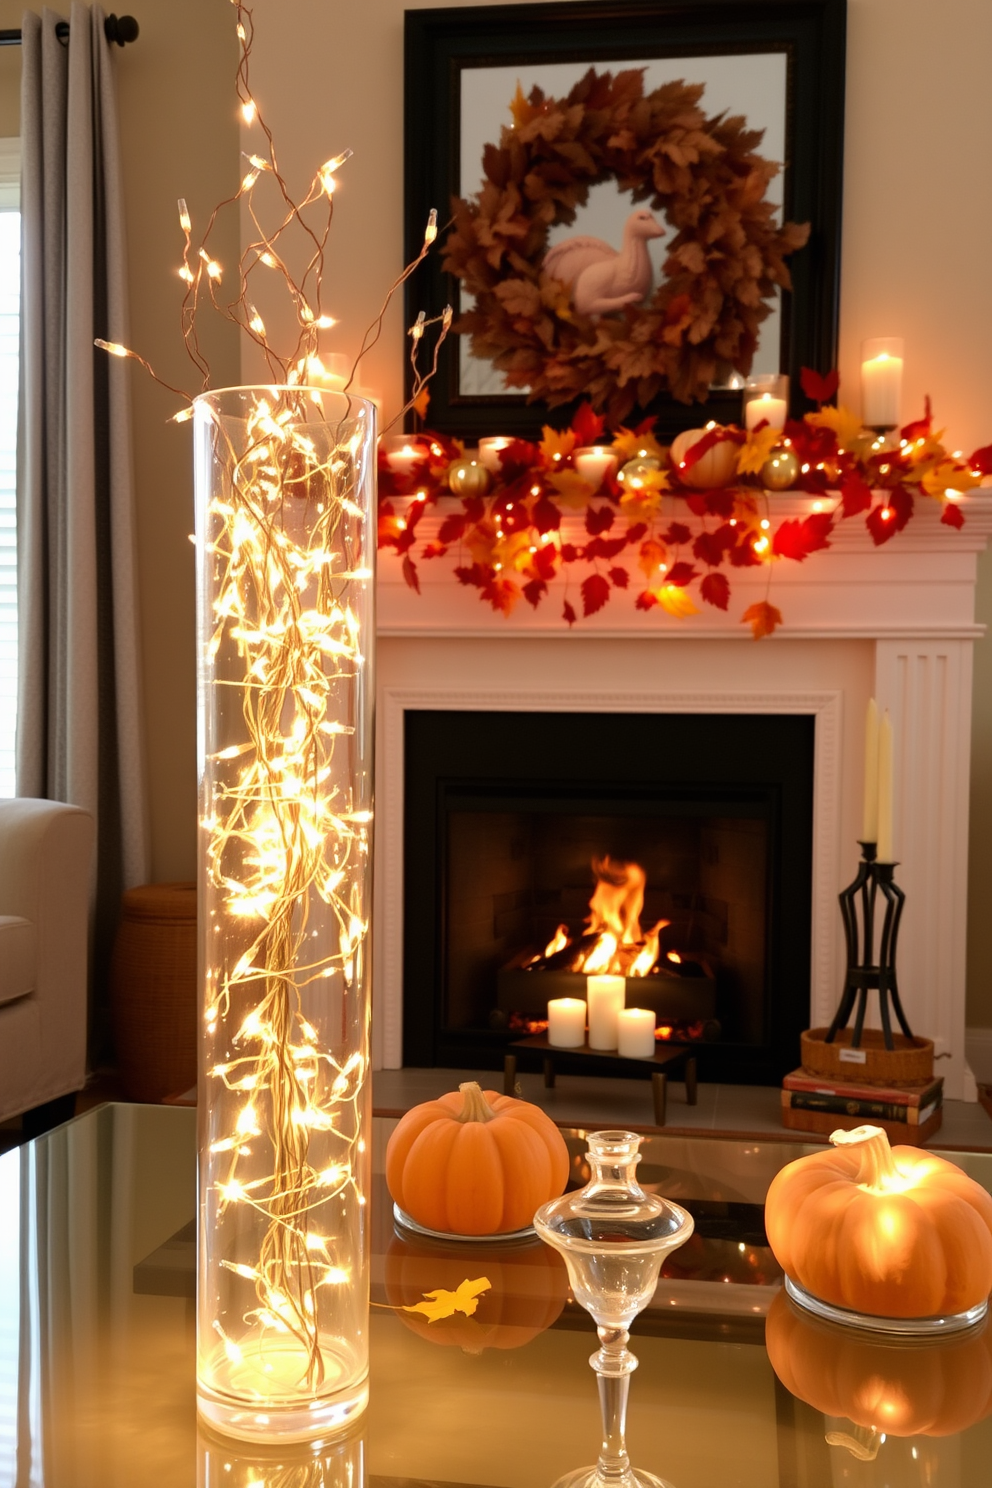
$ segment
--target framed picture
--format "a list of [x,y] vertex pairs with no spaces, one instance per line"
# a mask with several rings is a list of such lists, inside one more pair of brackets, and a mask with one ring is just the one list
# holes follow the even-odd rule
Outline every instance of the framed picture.
[[[515,121],[510,105],[539,88],[546,98],[564,99],[592,67],[597,74],[642,71],[645,95],[674,83],[701,88],[699,107],[709,121],[740,120],[761,135],[757,150],[782,168],[768,183],[765,198],[775,223],[809,223],[809,239],[787,259],[793,289],[771,293],[753,352],[751,373],[789,373],[793,413],[805,408],[798,377],[803,365],[828,372],[836,363],[840,252],[846,0],[581,0],[577,3],[503,5],[406,11],[405,196],[408,260],[419,251],[428,210],[438,208],[440,246],[451,231],[454,202],[476,198],[484,181],[483,153],[500,143],[501,130]],[[492,433],[532,436],[545,423],[566,424],[579,398],[555,408],[509,386],[494,361],[474,355],[469,335],[450,335],[442,349],[426,422],[433,428],[468,439]],[[632,211],[646,197],[607,179],[591,185],[585,201],[548,230],[546,250],[576,236],[616,255]],[[715,368],[705,402],[684,403],[665,390],[632,411],[630,422],[651,414],[668,435],[706,420],[740,421],[742,380],[729,363]],[[408,286],[409,321],[423,308],[434,316],[449,302],[459,315],[474,308],[459,279],[442,268],[442,253],[435,253]],[[655,283],[659,281],[673,225],[659,212],[658,241],[647,243]]]

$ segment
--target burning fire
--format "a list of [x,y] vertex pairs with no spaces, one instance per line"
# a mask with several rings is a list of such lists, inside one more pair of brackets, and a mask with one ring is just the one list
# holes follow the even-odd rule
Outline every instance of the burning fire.
[[[655,967],[659,958],[661,931],[671,922],[661,919],[648,932],[641,929],[640,918],[643,907],[646,876],[639,864],[615,861],[608,856],[591,862],[596,884],[590,903],[584,932],[573,940],[566,925],[559,925],[543,954],[532,958],[529,966],[552,965],[558,969],[587,974],[606,973],[645,978]],[[674,951],[666,958],[676,964],[682,959]]]

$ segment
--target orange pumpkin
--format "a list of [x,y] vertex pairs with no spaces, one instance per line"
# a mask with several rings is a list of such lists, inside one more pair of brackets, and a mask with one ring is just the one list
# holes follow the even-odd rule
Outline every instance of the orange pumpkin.
[[471,1317],[460,1313],[431,1322],[421,1313],[401,1311],[397,1314],[409,1329],[438,1346],[456,1346],[475,1354],[490,1348],[509,1350],[523,1346],[553,1324],[563,1309],[569,1287],[562,1255],[542,1243],[492,1248],[482,1245],[444,1248],[443,1243],[395,1234],[385,1253],[385,1292],[390,1305],[399,1309],[414,1306],[437,1287],[454,1292],[465,1278],[488,1277],[492,1287],[479,1297],[477,1309]]
[[738,446],[734,441],[722,438],[708,450],[686,471],[679,470],[680,463],[692,447],[712,431],[704,429],[686,430],[676,437],[670,448],[670,460],[683,484],[696,489],[715,489],[727,485],[736,476],[738,457]]
[[774,1298],[766,1320],[766,1349],[776,1375],[789,1392],[825,1415],[846,1417],[857,1426],[897,1437],[950,1435],[967,1429],[992,1411],[992,1322],[962,1337],[941,1338],[927,1345],[878,1340],[803,1316],[782,1291]]
[[387,1144],[385,1181],[397,1206],[425,1228],[453,1234],[482,1235],[510,1232],[529,1226],[538,1207],[564,1190],[569,1164],[567,1147],[555,1124],[535,1105],[490,1091],[483,1092],[476,1082],[465,1082],[457,1091],[411,1109],[400,1121]]
[[777,1174],[768,1191],[765,1212],[766,1233],[773,1252],[786,1274],[816,1297],[834,1305],[873,1316],[918,1318],[961,1313],[984,1302],[992,1289],[992,1197],[953,1163],[914,1147],[891,1147],[881,1128],[866,1126],[832,1134],[833,1148],[794,1161]]

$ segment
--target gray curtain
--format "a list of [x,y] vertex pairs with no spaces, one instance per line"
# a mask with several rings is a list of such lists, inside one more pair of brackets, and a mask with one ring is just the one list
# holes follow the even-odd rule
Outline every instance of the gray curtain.
[[89,809],[97,820],[97,874],[94,895],[95,996],[91,1021],[91,1054],[102,1054],[106,1039],[105,971],[122,889],[147,879],[147,835],[135,583],[133,491],[128,364],[93,347],[95,337],[128,344],[126,270],[119,139],[113,65],[101,8],[72,4],[68,43],[57,39],[55,12],[24,13],[22,53],[22,271],[20,424],[17,461],[19,641],[17,794],[61,800]]

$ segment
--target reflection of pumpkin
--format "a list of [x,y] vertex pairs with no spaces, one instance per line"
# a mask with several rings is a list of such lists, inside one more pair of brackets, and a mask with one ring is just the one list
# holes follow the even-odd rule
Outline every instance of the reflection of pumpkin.
[[692,446],[712,432],[704,429],[692,429],[679,434],[671,444],[670,459],[678,474],[679,479],[684,485],[697,489],[713,489],[725,486],[735,477],[737,467],[738,448],[735,442],[721,438],[688,469],[684,471],[677,469]]
[[539,1108],[523,1101],[481,1090],[476,1082],[466,1082],[455,1092],[413,1108],[400,1121],[389,1140],[386,1156],[386,1180],[391,1195],[400,1208],[425,1228],[454,1234],[481,1235],[511,1232],[530,1225],[538,1206],[563,1192],[568,1174],[568,1150],[559,1130]]
[[563,1309],[567,1294],[567,1275],[561,1255],[542,1243],[490,1248],[484,1245],[445,1247],[442,1243],[395,1235],[385,1254],[385,1289],[389,1305],[398,1308],[417,1305],[426,1293],[441,1288],[454,1292],[465,1278],[488,1277],[492,1287],[479,1298],[477,1310],[471,1317],[458,1313],[431,1323],[422,1313],[397,1312],[408,1328],[437,1345],[460,1347],[474,1354],[489,1348],[509,1350],[525,1345],[553,1324]]
[[870,1315],[909,1318],[961,1313],[982,1303],[992,1290],[992,1197],[951,1162],[916,1148],[901,1146],[891,1150],[884,1130],[868,1126],[832,1134],[834,1147],[787,1164],[774,1178],[766,1198],[765,1221],[769,1243],[785,1273],[815,1296],[831,1304]]
[[801,1315],[782,1291],[774,1298],[766,1320],[766,1348],[774,1371],[788,1391],[825,1415],[846,1417],[857,1426],[899,1437],[949,1435],[966,1429],[992,1412],[992,1324],[987,1323],[977,1332],[923,1343],[884,1342]]

